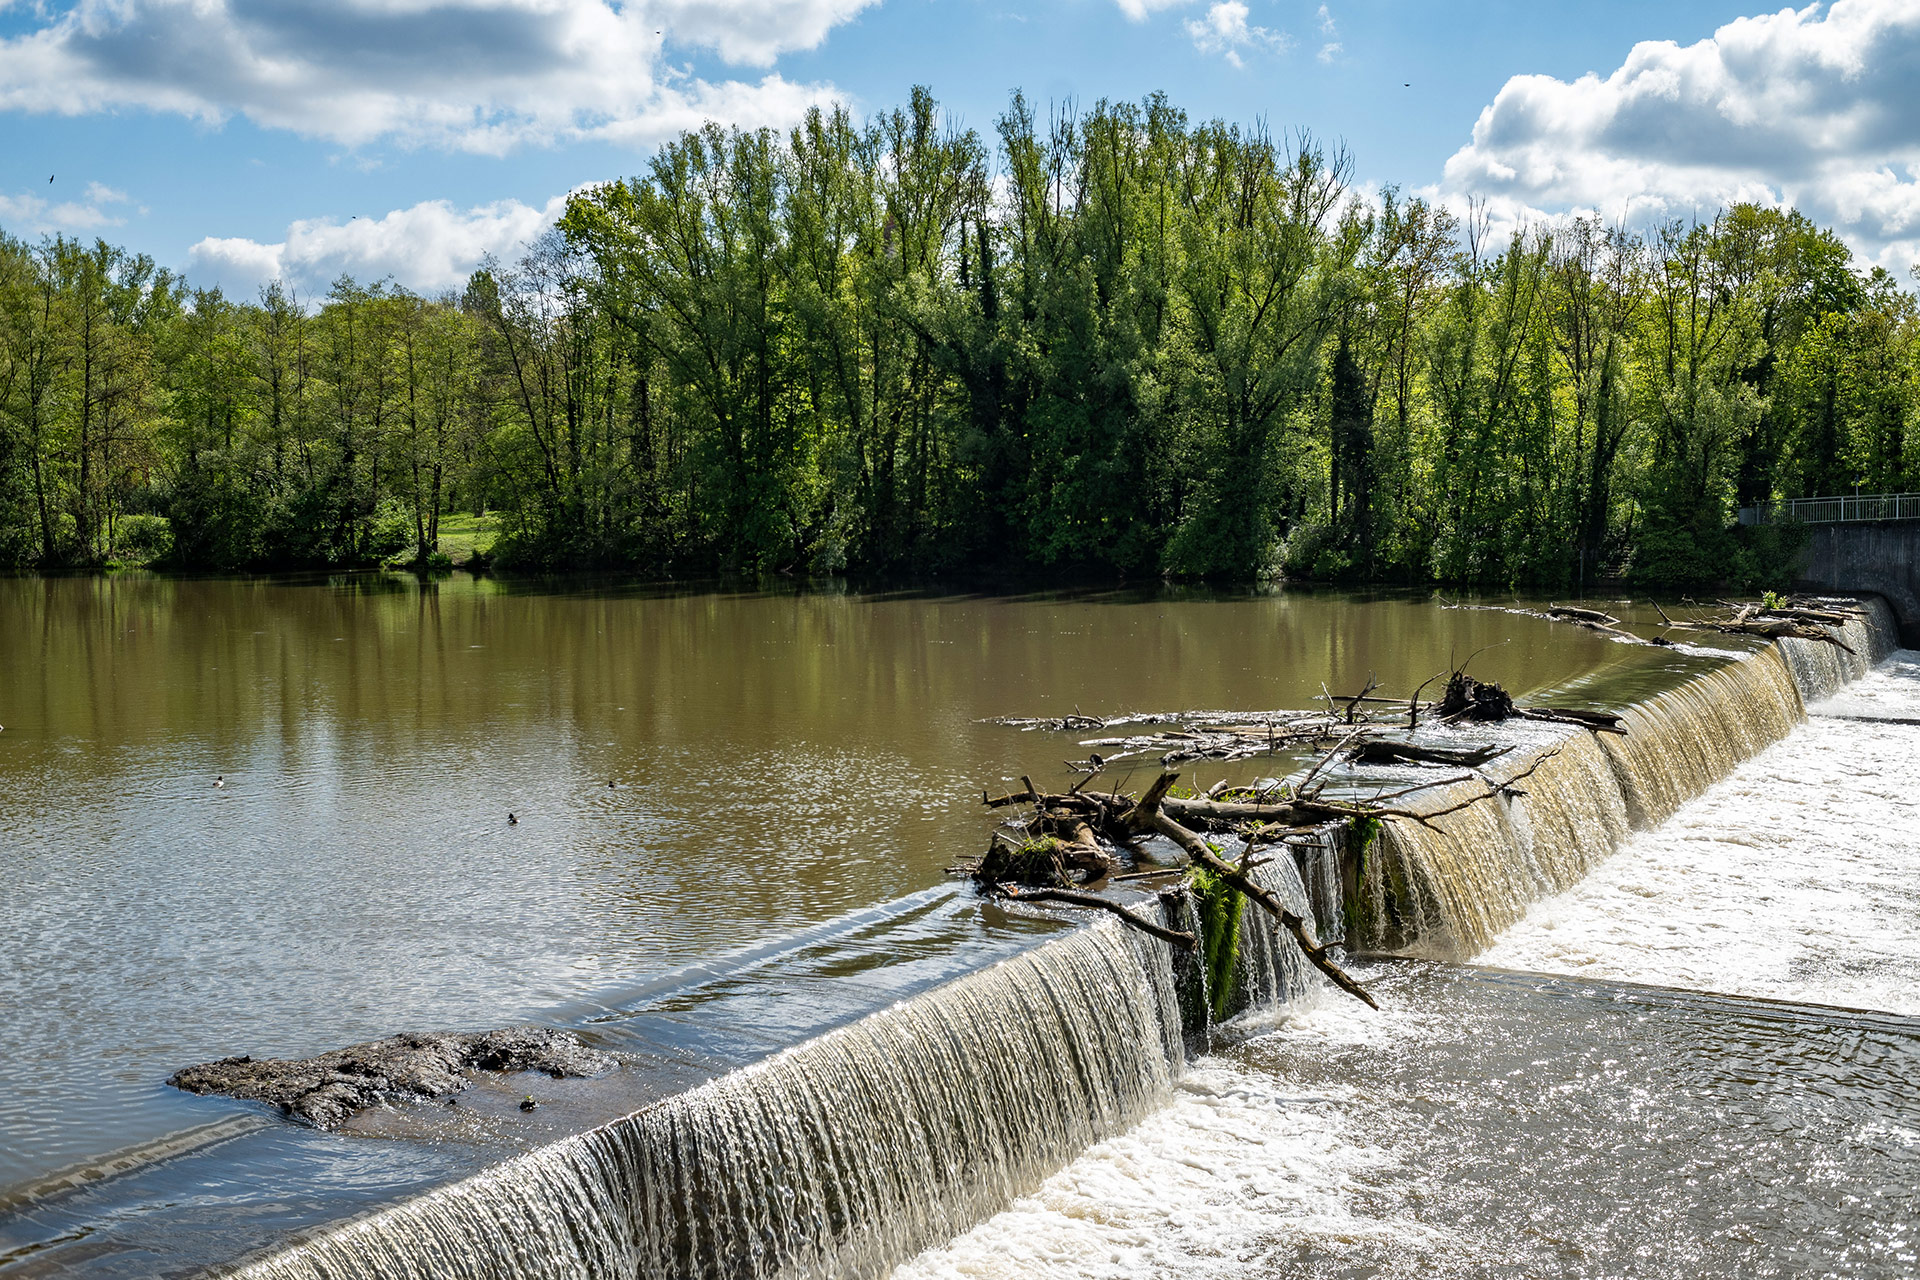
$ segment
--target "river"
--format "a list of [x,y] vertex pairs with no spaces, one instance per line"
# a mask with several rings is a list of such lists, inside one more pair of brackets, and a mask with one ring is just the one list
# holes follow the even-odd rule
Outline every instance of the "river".
[[[433,584],[391,576],[298,580],[0,579],[0,868],[0,1035],[0,1272],[151,1275],[222,1258],[575,1130],[1025,946],[1037,923],[985,913],[945,885],[944,868],[985,839],[980,787],[1064,774],[1073,735],[1020,733],[984,721],[998,715],[1298,706],[1374,679],[1401,694],[1467,656],[1482,677],[1597,704],[1635,699],[1714,664],[1506,612],[1444,609],[1414,595],[1141,591],[1000,596],[663,590],[616,583],[507,583],[461,577]],[[1457,1203],[1405,1177],[1450,1141],[1475,1151],[1498,1139],[1497,1107],[1448,1123],[1418,1104],[1421,1078],[1451,1070],[1456,1092],[1536,1057],[1537,1112],[1529,1187],[1580,1176],[1561,1139],[1594,1126],[1678,1062],[1770,1060],[1795,1024],[1744,1012],[1736,1047],[1685,997],[1650,1001],[1657,1022],[1603,1087],[1586,1074],[1616,991],[1462,977],[1444,966],[1381,973],[1417,1009],[1376,1020],[1314,1005],[1262,1026],[1181,1076],[1170,1106],[1067,1166],[1036,1200],[909,1265],[908,1274],[1008,1274],[996,1235],[1036,1211],[1078,1224],[1107,1216],[1130,1244],[1094,1243],[1088,1275],[1162,1275],[1177,1258],[1257,1258],[1269,1274],[1398,1274],[1381,1259],[1460,1259],[1520,1275],[1546,1257],[1491,1217],[1478,1253],[1459,1244]],[[409,1142],[406,1117],[329,1138],[274,1125],[181,1162],[101,1156],[233,1117],[240,1108],[165,1088],[174,1067],[229,1054],[302,1055],[407,1028],[491,1027],[524,1020],[592,1022],[614,1047],[649,1058],[633,1097],[555,1098],[536,1125],[497,1116],[469,1145]],[[1649,858],[1684,875],[1687,810],[1615,857],[1562,898],[1537,905],[1488,958],[1507,967],[1739,992],[1703,970],[1635,968],[1612,881]],[[1239,1137],[1196,1163],[1254,1197],[1220,1201],[1252,1225],[1202,1231],[1151,1154],[1180,1165],[1199,1132],[1271,1128],[1261,1160],[1236,1165]],[[1838,709],[1773,749],[1828,731],[1870,758],[1858,796],[1826,778],[1829,807],[1857,813],[1904,763],[1895,713],[1864,729]],[[1822,1123],[1915,1126],[1894,1086],[1869,1072],[1831,1103]],[[1718,1102],[1680,1110],[1655,1136],[1668,1153],[1745,1131]],[[1588,1215],[1668,1185],[1674,1159],[1654,1152],[1582,1202]],[[1911,958],[1897,946],[1850,1003],[1893,1009]],[[64,1200],[38,1194],[68,1169],[136,1169]],[[1903,696],[1898,662],[1843,694],[1861,704]],[[1605,1230],[1592,1275],[1620,1248],[1658,1248],[1668,1236]],[[1736,1232],[1776,1206],[1714,1200]],[[1750,992],[1822,1003],[1818,977]],[[1051,1201],[1062,1181],[1095,1189],[1106,1210]],[[1530,1212],[1481,1162],[1482,1196]],[[1836,1186],[1881,1176],[1870,1162],[1839,1168]],[[1912,1036],[1877,1027],[1895,1063]],[[1297,1231],[1270,1211],[1284,1200],[1310,1225]],[[1883,759],[1859,735],[1892,734]]]

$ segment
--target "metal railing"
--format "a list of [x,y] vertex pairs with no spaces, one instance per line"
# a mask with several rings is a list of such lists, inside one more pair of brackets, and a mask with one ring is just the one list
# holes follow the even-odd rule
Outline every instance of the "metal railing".
[[1818,523],[1869,521],[1920,520],[1920,493],[1852,495],[1781,500],[1738,509],[1738,517],[1740,524]]

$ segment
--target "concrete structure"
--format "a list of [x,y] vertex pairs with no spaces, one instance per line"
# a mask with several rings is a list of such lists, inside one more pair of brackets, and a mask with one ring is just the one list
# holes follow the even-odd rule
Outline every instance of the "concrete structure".
[[1839,521],[1808,524],[1810,540],[1801,560],[1797,583],[1811,589],[1876,593],[1887,599],[1899,623],[1902,646],[1920,649],[1920,521]]

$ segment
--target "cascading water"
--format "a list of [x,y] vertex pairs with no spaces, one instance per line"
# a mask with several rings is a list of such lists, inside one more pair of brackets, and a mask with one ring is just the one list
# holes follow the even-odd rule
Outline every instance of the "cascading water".
[[[1295,1000],[1321,981],[1301,953],[1290,932],[1258,905],[1243,898],[1233,1012],[1268,1008]],[[1290,909],[1312,921],[1315,909],[1295,858],[1284,848],[1251,873],[1255,882],[1275,895]]]
[[1782,738],[1804,719],[1806,703],[1829,695],[1892,652],[1897,628],[1889,610],[1877,599],[1867,604],[1868,616],[1839,630],[1847,648],[1797,639],[1781,641],[1690,678],[1624,713],[1626,735],[1573,731],[1503,757],[1480,772],[1495,785],[1512,782],[1530,767],[1534,770],[1509,793],[1450,814],[1441,812],[1479,789],[1476,783],[1434,789],[1417,799],[1432,825],[1389,821],[1358,873],[1360,947],[1459,960],[1479,953],[1541,897],[1567,890],[1616,849],[1630,829],[1651,829],[1752,755]]
[[1184,1059],[1166,944],[1104,921],[876,1014],[633,1116],[557,1143],[257,1262],[240,1273],[252,1280],[397,1280],[401,1278],[658,1277],[734,1278],[875,1275],[927,1246],[964,1230],[1039,1182],[1093,1142],[1120,1132],[1166,1102]]
[[1348,921],[1346,895],[1342,877],[1342,858],[1346,843],[1345,828],[1334,827],[1320,830],[1310,839],[1289,844],[1311,911],[1306,915],[1314,921],[1318,940],[1324,943],[1344,941]]

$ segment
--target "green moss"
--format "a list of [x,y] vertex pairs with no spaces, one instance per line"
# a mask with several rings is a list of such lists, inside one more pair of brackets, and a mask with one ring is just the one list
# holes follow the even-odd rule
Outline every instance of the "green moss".
[[1382,828],[1381,820],[1370,813],[1350,819],[1348,826],[1348,840],[1352,850],[1355,870],[1354,879],[1354,891],[1345,903],[1346,933],[1350,946],[1356,945],[1361,933],[1358,915],[1361,888],[1365,884],[1367,856]]
[[1200,866],[1190,868],[1189,879],[1197,902],[1213,1017],[1217,1023],[1229,1014],[1235,990],[1243,895],[1216,875]]

